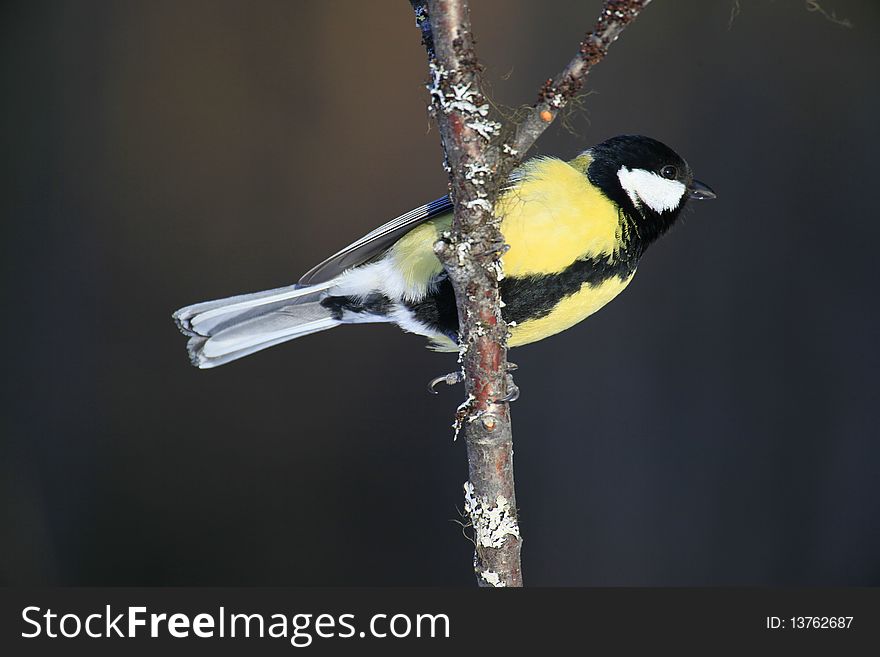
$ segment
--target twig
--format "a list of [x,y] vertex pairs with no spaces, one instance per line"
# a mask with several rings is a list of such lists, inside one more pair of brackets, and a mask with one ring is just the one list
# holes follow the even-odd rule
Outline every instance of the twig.
[[593,29],[586,34],[576,54],[565,68],[553,79],[548,79],[540,91],[538,101],[516,127],[515,136],[512,146],[521,153],[525,153],[534,143],[560,111],[581,89],[592,67],[604,58],[610,46],[651,0],[606,0]]
[[506,350],[507,327],[502,317],[498,283],[503,277],[502,257],[506,247],[493,210],[501,186],[529,148],[563,108],[579,92],[590,69],[604,57],[610,45],[650,0],[607,0],[593,30],[587,34],[576,55],[556,78],[546,81],[537,101],[519,122],[506,126],[493,118],[480,86],[480,65],[475,53],[467,0],[410,0],[429,57],[431,110],[438,123],[455,211],[452,231],[434,246],[455,290],[460,326],[460,358],[465,376],[467,399],[456,414],[456,431],[463,429],[468,452],[469,478],[465,485],[465,509],[473,528],[476,547],[474,565],[480,586],[521,586],[520,536],[514,487],[512,435],[508,403],[501,401],[508,393]]

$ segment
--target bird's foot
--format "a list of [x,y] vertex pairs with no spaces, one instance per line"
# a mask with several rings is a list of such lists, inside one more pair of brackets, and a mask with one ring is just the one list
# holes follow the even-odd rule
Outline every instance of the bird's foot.
[[[465,378],[463,370],[459,370],[447,374],[436,377],[428,382],[428,387],[430,394],[438,394],[436,387],[442,383],[452,386],[463,382]],[[496,401],[496,403],[512,402],[519,398],[519,388],[516,386],[510,373],[518,369],[518,365],[509,361],[507,364],[507,387],[508,393],[502,398]]]

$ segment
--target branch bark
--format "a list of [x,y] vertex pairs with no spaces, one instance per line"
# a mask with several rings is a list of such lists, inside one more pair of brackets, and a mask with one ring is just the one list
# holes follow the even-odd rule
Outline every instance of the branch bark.
[[456,434],[462,429],[467,447],[469,478],[465,485],[465,510],[472,525],[475,545],[474,567],[480,586],[522,586],[521,543],[514,485],[512,432],[508,402],[502,401],[508,394],[507,327],[503,319],[499,283],[503,278],[502,256],[507,248],[500,230],[500,219],[492,214],[495,202],[508,177],[534,142],[582,87],[588,72],[605,56],[610,45],[651,0],[606,0],[593,30],[585,36],[576,55],[556,78],[548,79],[539,92],[538,100],[518,122],[504,126],[492,113],[480,85],[481,68],[475,52],[467,0],[410,0],[429,58],[431,110],[438,124],[454,207],[453,229],[434,246],[455,290],[460,326],[460,355],[467,397],[456,413]]

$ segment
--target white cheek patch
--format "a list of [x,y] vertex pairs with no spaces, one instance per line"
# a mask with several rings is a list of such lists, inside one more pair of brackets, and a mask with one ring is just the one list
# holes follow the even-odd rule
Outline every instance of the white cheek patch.
[[655,173],[642,169],[635,169],[631,170],[623,165],[618,171],[617,175],[624,190],[635,205],[645,204],[654,211],[659,213],[676,209],[679,205],[686,190],[686,186],[680,181],[667,179]]

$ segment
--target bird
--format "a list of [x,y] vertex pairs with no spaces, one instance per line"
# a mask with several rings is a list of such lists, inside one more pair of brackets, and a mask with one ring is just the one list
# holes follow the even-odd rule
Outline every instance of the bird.
[[[508,179],[493,209],[508,248],[503,256],[503,277],[499,283],[503,317],[509,326],[509,348],[533,343],[575,326],[619,295],[631,282],[644,251],[674,225],[688,201],[717,198],[712,188],[695,179],[688,163],[665,143],[640,135],[618,135],[585,150],[569,161],[547,156],[534,157],[521,164]],[[189,338],[187,348],[192,364],[203,370],[223,365],[281,343],[346,324],[385,322],[428,338],[429,347],[441,352],[459,349],[459,324],[453,286],[433,247],[452,227],[453,200],[447,195],[391,220],[313,267],[293,285],[185,306],[172,314],[179,329]]]

